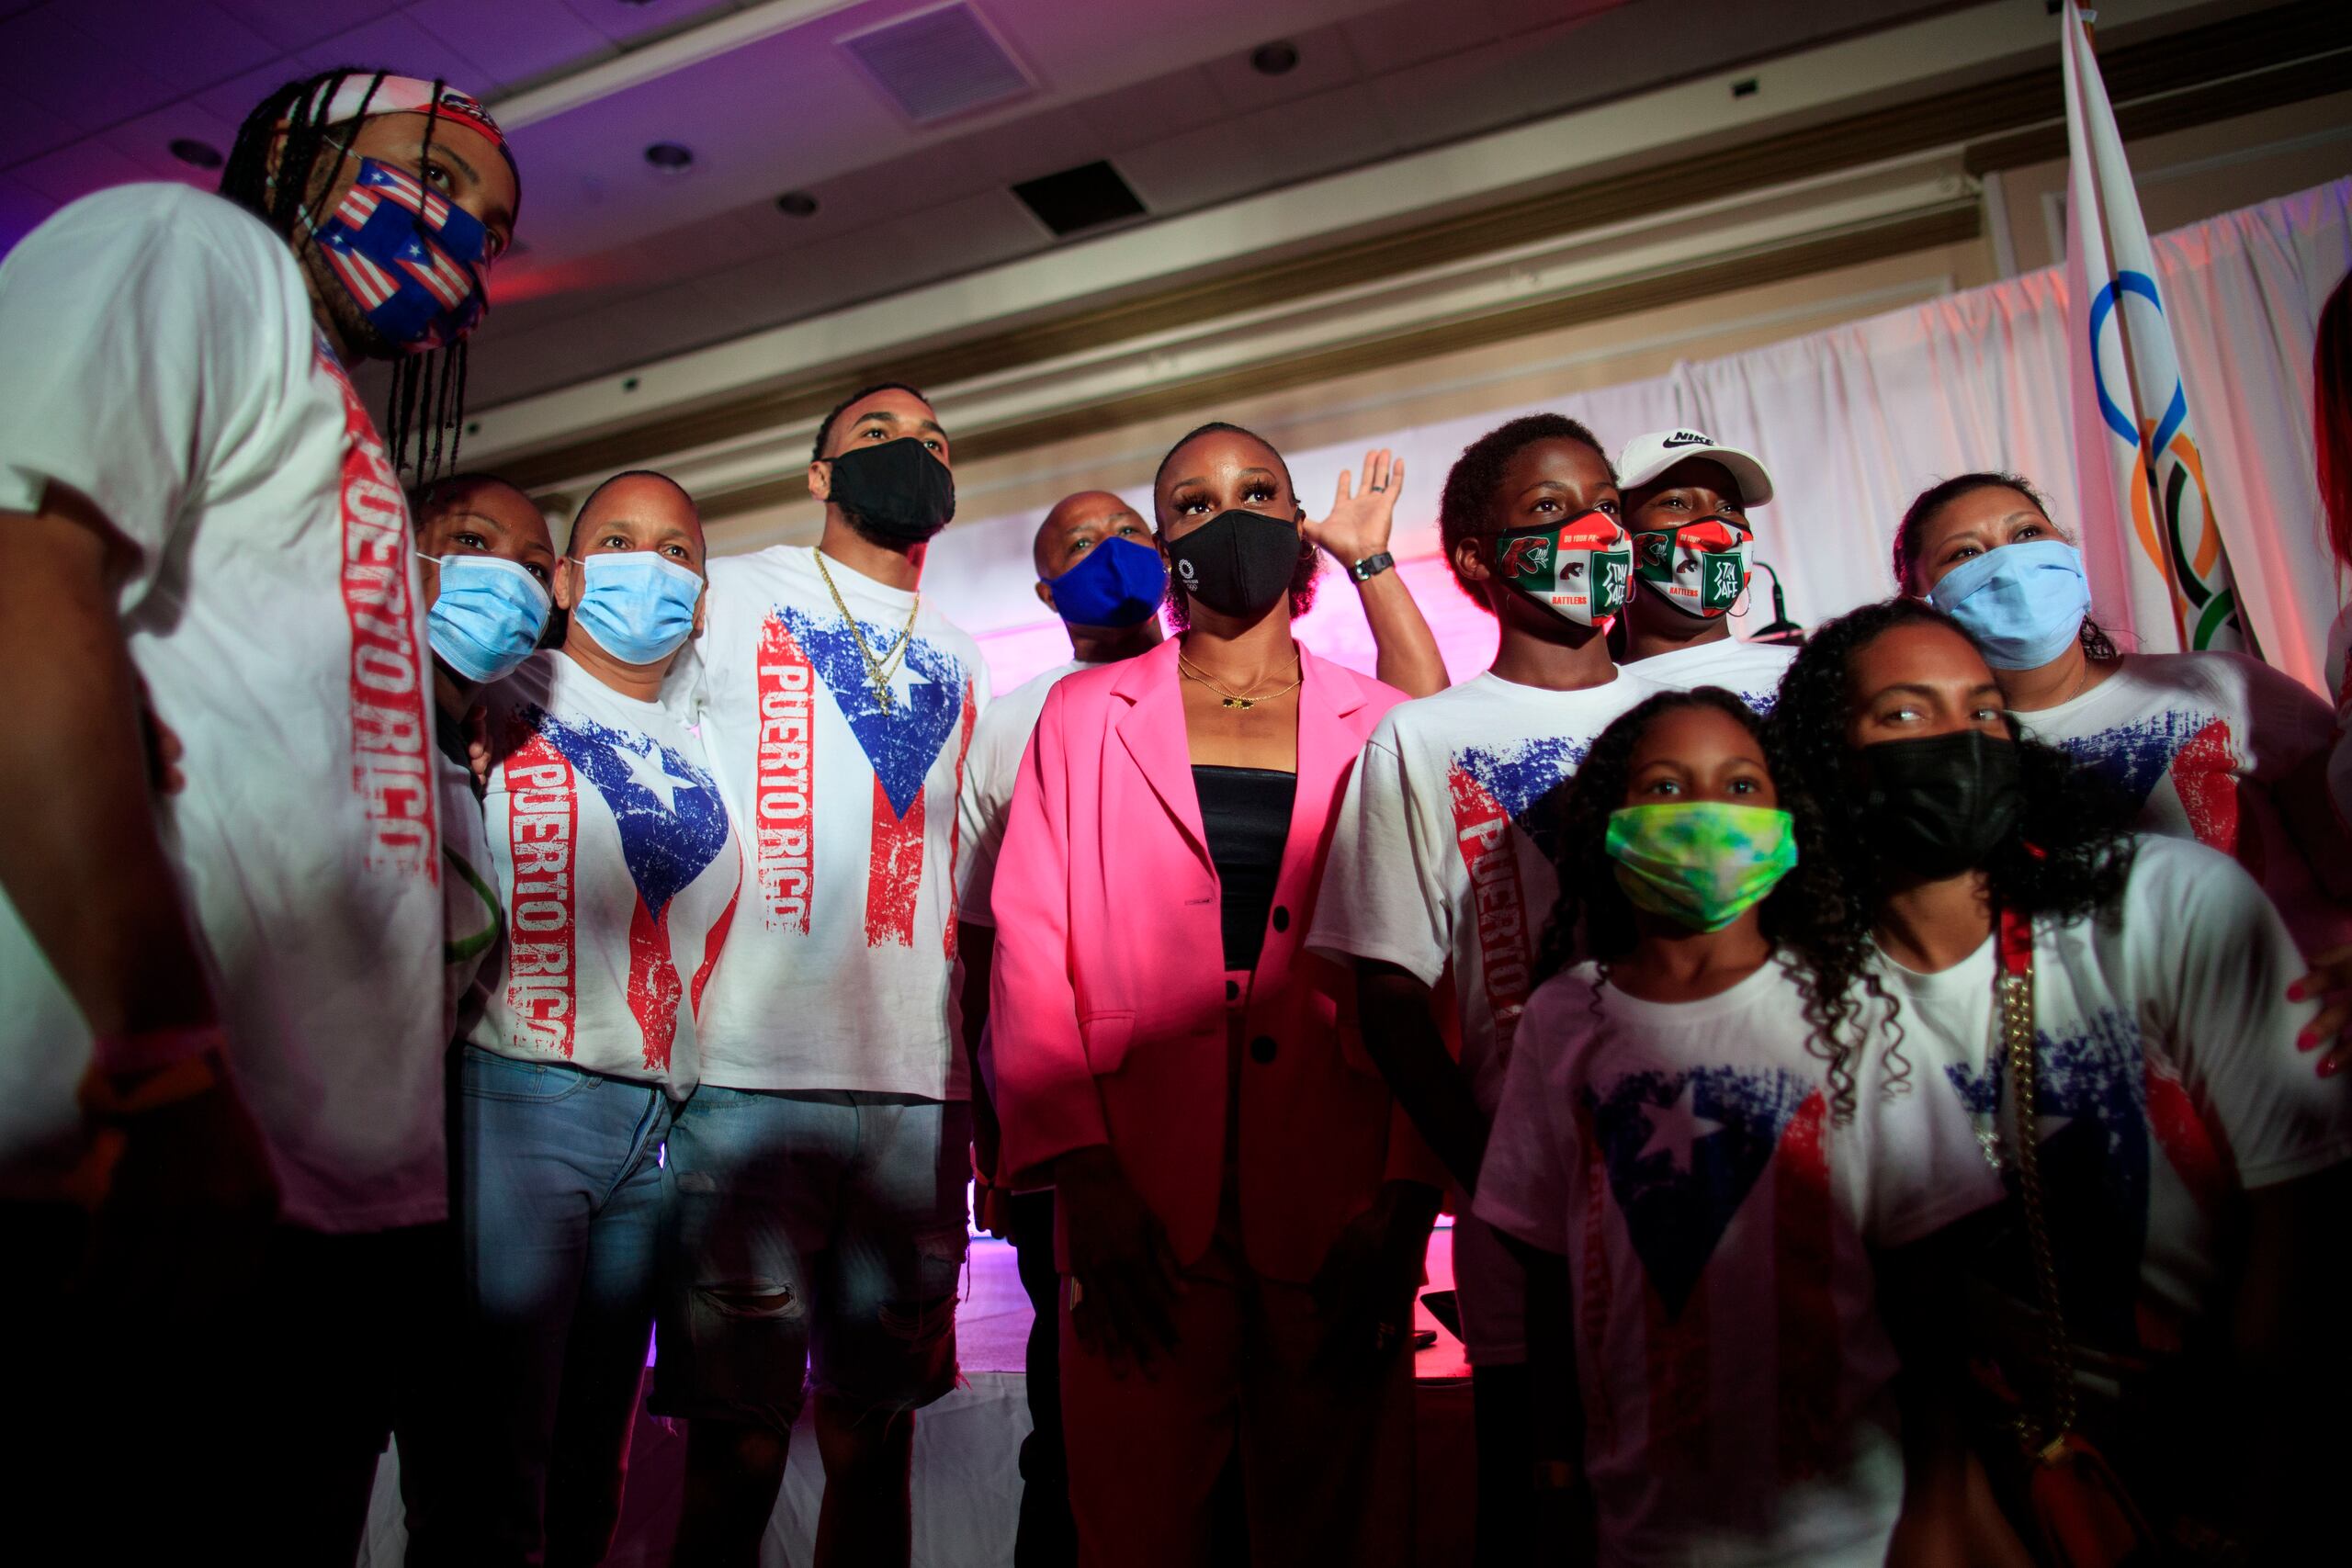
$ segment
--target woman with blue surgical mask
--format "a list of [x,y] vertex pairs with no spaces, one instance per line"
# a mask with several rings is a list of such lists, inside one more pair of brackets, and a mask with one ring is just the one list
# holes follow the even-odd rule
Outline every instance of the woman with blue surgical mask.
[[491,867],[471,753],[481,744],[469,721],[481,686],[506,677],[537,647],[549,619],[558,559],[546,521],[537,504],[514,485],[490,475],[460,474],[433,482],[414,497],[420,589],[426,614],[427,640],[433,650],[437,796],[441,821],[445,913],[445,1040],[454,1040],[469,1025],[480,1000],[474,983],[502,929],[503,910],[489,879]]
[[[2325,804],[2324,773],[2334,717],[2319,695],[2261,660],[2232,652],[2123,653],[2088,615],[2091,596],[2079,549],[2050,518],[2043,498],[2022,477],[1973,472],[1942,481],[1915,499],[1896,533],[1894,566],[1902,589],[1951,615],[1977,644],[2026,735],[2063,749],[2121,790],[2137,807],[2139,831],[2197,840],[2233,855],[2262,882],[2314,970],[2291,993],[2328,999],[2301,1042],[2310,1051],[2342,1035],[2352,1045],[2352,910],[2329,888],[2328,869],[2352,866],[2352,842]],[[2345,1053],[2321,1053],[2330,1070]]]
[[558,647],[530,653],[483,694],[491,760],[483,803],[494,885],[508,913],[507,937],[485,972],[482,1006],[462,1038],[452,1111],[452,1210],[461,1262],[458,1346],[433,1430],[401,1434],[405,1470],[413,1453],[424,1476],[409,1507],[413,1541],[520,1561],[600,1561],[614,1529],[652,1319],[663,1144],[673,1112],[698,1083],[697,1012],[740,892],[740,859],[729,816],[695,735],[659,699],[663,677],[702,624],[706,545],[691,497],[661,474],[631,472],[605,482],[582,507],[552,595],[568,615]]

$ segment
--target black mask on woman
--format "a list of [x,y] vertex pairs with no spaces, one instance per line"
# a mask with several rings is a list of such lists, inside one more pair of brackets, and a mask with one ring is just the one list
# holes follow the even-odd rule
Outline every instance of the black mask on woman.
[[890,541],[908,544],[926,542],[953,520],[956,494],[951,471],[917,439],[903,437],[880,443],[853,446],[831,459],[830,499],[865,525]]
[[1179,539],[1161,536],[1177,581],[1188,595],[1217,613],[1238,619],[1253,619],[1265,612],[1287,591],[1297,566],[1302,538],[1296,525],[1289,520],[1246,510],[1226,510]]
[[1948,877],[1984,864],[2015,828],[2024,810],[2017,743],[1979,729],[1865,745],[1857,753],[1862,786],[1863,830],[1883,856],[1895,866],[1929,879]]

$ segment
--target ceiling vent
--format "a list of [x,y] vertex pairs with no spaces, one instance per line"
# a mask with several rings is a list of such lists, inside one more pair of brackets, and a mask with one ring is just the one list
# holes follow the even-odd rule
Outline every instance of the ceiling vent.
[[1013,194],[1058,238],[1146,214],[1146,207],[1110,163],[1097,161],[1012,186]]
[[842,47],[909,119],[925,125],[1018,97],[1033,90],[1034,85],[971,5],[957,3],[912,16],[840,41]]

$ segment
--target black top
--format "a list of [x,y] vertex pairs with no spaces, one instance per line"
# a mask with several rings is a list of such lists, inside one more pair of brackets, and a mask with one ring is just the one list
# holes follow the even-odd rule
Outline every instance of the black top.
[[1207,844],[1221,884],[1221,920],[1225,969],[1254,969],[1261,951],[1289,829],[1296,784],[1295,773],[1258,768],[1195,765],[1193,771]]

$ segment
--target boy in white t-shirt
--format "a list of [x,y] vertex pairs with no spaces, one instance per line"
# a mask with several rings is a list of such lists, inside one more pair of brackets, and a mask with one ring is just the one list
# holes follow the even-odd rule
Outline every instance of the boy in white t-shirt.
[[[501,134],[474,101],[428,81],[340,70],[280,88],[245,120],[215,198],[174,185],[118,187],[73,204],[16,247],[0,280],[0,574],[10,593],[0,631],[15,666],[43,672],[21,693],[0,773],[7,913],[0,919],[0,1162],[12,1198],[60,1199],[59,1168],[86,1148],[74,1091],[113,1121],[121,1157],[83,1172],[106,1192],[94,1224],[100,1270],[70,1309],[59,1296],[71,1255],[23,1255],[15,1311],[51,1312],[42,1362],[81,1380],[67,1398],[32,1402],[66,1425],[50,1446],[72,1473],[16,1478],[93,1532],[171,1529],[175,1548],[232,1528],[248,1556],[321,1558],[356,1540],[434,1224],[446,1214],[442,1107],[444,909],[424,633],[397,459],[416,433],[420,468],[437,459],[442,431],[413,428],[421,377],[480,320],[482,270],[509,238],[520,189]],[[105,1474],[75,1427],[142,1413],[138,1505],[79,1508],[72,1487]],[[138,682],[185,747],[185,791],[151,811],[136,725]],[[344,371],[352,356],[395,360],[394,438],[389,453]],[[256,1513],[237,1477],[268,1473],[292,1503]],[[67,1327],[108,1337],[102,1355],[59,1354],[53,1336]],[[255,1234],[274,1188],[282,1223]]]
[[694,1422],[680,1551],[749,1558],[773,1511],[807,1371],[830,1477],[822,1529],[845,1562],[906,1561],[912,1414],[954,1386],[956,1283],[964,1259],[970,1135],[968,1065],[950,1032],[958,791],[989,681],[976,645],[916,591],[928,543],[955,510],[948,438],[920,392],[894,383],[857,391],[820,425],[808,481],[827,513],[818,547],[777,547],[710,563],[706,632],[672,674],[673,689],[694,716],[743,848],[745,886],[700,1016],[701,1088],[676,1115],[664,1168],[678,1268],[663,1303],[654,1405]]
[[[1459,584],[1498,618],[1501,638],[1493,668],[1456,687],[1394,707],[1371,735],[1340,808],[1308,947],[1354,965],[1364,1044],[1464,1193],[1472,1191],[1555,887],[1549,812],[1595,736],[1657,687],[1611,663],[1603,637],[1608,618],[1622,607],[1631,566],[1608,458],[1586,428],[1557,414],[1514,419],[1470,445],[1449,474],[1440,504],[1440,530]],[[1489,1228],[1459,1202],[1453,1250],[1464,1339],[1472,1362],[1479,1447],[1479,1562],[1515,1562],[1528,1549],[1530,1450],[1521,1270]]]
[[1759,713],[1770,714],[1780,677],[1793,656],[1794,649],[1732,637],[1727,615],[1748,590],[1755,546],[1748,511],[1773,500],[1771,479],[1757,457],[1691,430],[1673,430],[1638,435],[1623,446],[1616,462],[1627,527],[1634,538],[1634,589],[1624,613],[1625,663],[1649,681],[1682,691],[1711,684],[1733,691]]

